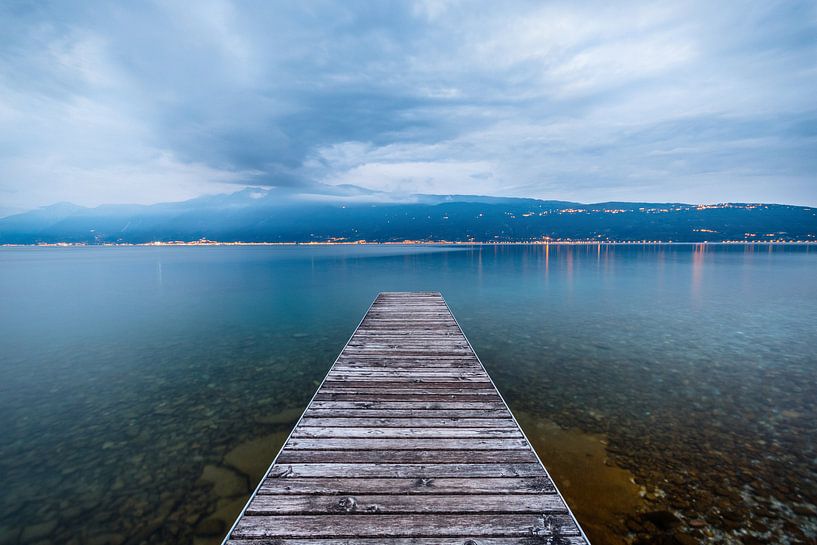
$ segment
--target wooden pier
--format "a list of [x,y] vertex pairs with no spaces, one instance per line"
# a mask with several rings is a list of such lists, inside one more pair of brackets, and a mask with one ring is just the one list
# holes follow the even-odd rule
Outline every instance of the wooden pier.
[[380,293],[330,370],[295,428],[226,538],[226,545],[410,545],[588,544],[584,534],[486,372],[440,294],[430,292]]

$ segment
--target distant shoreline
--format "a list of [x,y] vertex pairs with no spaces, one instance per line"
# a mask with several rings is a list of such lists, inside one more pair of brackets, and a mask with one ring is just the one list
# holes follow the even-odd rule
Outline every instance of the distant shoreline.
[[135,243],[102,243],[98,244],[61,242],[55,243],[20,244],[0,244],[1,247],[159,247],[216,246],[491,246],[528,245],[545,246],[549,245],[608,246],[636,245],[641,246],[666,245],[735,245],[758,246],[785,245],[816,245],[817,241],[811,240],[785,240],[751,241],[744,240],[730,241],[601,241],[590,240],[582,241],[559,240],[537,241],[504,241],[488,242],[466,241],[389,241],[385,242],[369,241],[330,241],[308,242],[229,242],[202,240],[198,241],[182,241]]

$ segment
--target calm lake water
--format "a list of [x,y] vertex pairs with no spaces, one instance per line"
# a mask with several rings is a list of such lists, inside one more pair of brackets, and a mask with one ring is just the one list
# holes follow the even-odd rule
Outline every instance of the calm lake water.
[[376,293],[391,290],[440,290],[596,545],[638,539],[643,543],[814,543],[817,535],[817,246],[548,246],[432,247],[428,246],[0,248],[0,543],[134,544],[139,543],[218,543]]

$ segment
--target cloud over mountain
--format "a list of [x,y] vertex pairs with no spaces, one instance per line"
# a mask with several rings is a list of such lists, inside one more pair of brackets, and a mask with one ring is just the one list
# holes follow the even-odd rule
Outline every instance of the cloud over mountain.
[[151,203],[229,190],[237,185],[305,188],[318,193],[328,186],[348,184],[397,193],[476,193],[576,200],[763,201],[817,204],[817,11],[813,2],[685,3],[610,3],[315,2],[301,3],[208,1],[133,4],[109,2],[4,3],[0,14],[0,208],[13,210],[66,200],[92,205],[107,202]]

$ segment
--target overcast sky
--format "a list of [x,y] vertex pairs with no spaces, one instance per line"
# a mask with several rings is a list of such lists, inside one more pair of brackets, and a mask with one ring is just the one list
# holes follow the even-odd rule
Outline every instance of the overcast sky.
[[332,185],[348,184],[399,193],[459,193],[533,197],[591,202],[614,200],[707,202],[756,201],[817,205],[817,1],[596,2],[281,2],[175,1],[147,2],[5,2],[0,3],[0,214],[65,200],[81,204],[166,201],[254,186],[285,186],[306,192],[330,192]]

